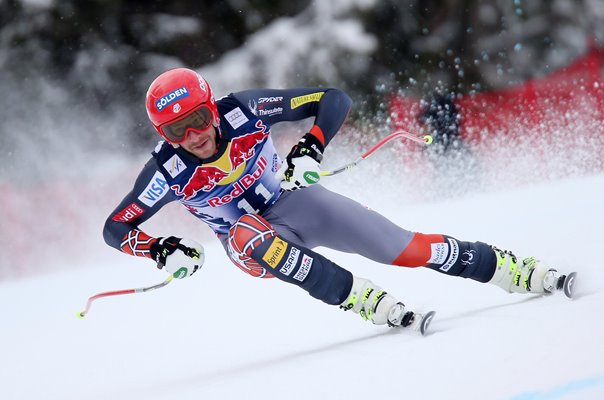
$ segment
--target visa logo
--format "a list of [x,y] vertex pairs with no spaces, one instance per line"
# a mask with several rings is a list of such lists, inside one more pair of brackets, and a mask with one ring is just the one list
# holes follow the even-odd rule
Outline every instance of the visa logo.
[[161,172],[157,171],[152,178],[147,186],[139,196],[138,198],[141,202],[150,207],[154,206],[157,202],[163,198],[169,189],[168,185],[164,177]]

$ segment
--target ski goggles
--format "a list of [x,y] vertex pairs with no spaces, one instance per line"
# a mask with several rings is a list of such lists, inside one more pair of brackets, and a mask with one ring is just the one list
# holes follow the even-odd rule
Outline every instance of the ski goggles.
[[160,130],[163,136],[169,141],[174,144],[178,144],[185,141],[190,130],[199,131],[203,131],[207,129],[212,125],[213,119],[213,115],[209,108],[205,105],[203,105],[196,109],[188,115],[174,122],[160,126]]

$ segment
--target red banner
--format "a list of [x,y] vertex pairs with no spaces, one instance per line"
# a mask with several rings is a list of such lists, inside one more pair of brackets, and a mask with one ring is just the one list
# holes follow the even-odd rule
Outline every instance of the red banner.
[[[541,160],[564,152],[569,154],[569,169],[574,173],[599,171],[604,170],[604,85],[603,80],[604,50],[594,49],[564,68],[542,77],[530,80],[521,85],[505,89],[457,97],[455,101],[459,124],[458,134],[460,139],[476,156],[490,159],[504,146],[516,146],[519,152],[534,152]],[[396,95],[391,98],[390,109],[393,130],[404,129],[414,132],[429,131],[438,135],[433,129],[422,122],[422,112],[421,99]],[[488,168],[487,163],[483,163],[482,168]]]

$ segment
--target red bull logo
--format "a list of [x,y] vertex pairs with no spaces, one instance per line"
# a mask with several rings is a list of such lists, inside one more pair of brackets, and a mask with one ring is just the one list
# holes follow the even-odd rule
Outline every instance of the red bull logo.
[[237,137],[232,139],[228,155],[231,163],[232,170],[235,170],[239,165],[252,158],[255,154],[255,146],[258,144],[263,142],[268,137],[269,133],[265,124],[259,119],[254,126],[259,129],[252,133]]
[[184,196],[184,199],[187,200],[194,196],[199,190],[207,191],[211,190],[223,179],[230,174],[215,166],[198,166],[195,170],[192,176],[182,189],[181,189],[179,185],[172,185],[171,187],[178,196]]
[[[170,186],[177,196],[184,196],[183,200],[188,200],[195,196],[199,191],[209,192],[224,180],[229,177],[236,172],[241,173],[238,167],[244,168],[243,164],[254,157],[256,153],[255,146],[265,141],[270,132],[262,121],[258,120],[255,126],[259,129],[254,132],[231,139],[230,145],[225,155],[229,159],[222,162],[223,157],[215,163],[199,166],[195,169],[192,175],[186,184],[181,188],[179,184]],[[249,176],[254,176],[256,172],[252,174],[248,174],[237,181],[234,185],[238,191],[248,187]],[[265,169],[267,161],[261,158],[263,165],[260,176]],[[230,181],[238,178],[234,174]],[[230,171],[225,170],[230,166]],[[221,166],[213,165],[211,164],[217,164]]]

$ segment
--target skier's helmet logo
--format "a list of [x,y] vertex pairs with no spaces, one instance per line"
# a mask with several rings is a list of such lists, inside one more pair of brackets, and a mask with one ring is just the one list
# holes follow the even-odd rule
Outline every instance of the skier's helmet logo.
[[146,95],[146,109],[149,118],[160,135],[170,142],[177,143],[184,141],[185,137],[175,136],[169,125],[188,117],[195,113],[199,114],[199,119],[205,120],[209,124],[219,125],[219,116],[215,100],[210,86],[201,75],[192,70],[185,68],[176,68],[165,72],[158,76],[151,84]]

